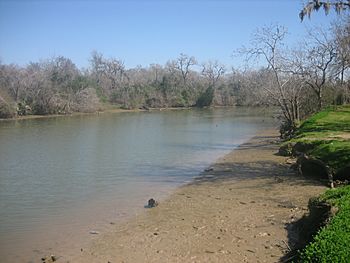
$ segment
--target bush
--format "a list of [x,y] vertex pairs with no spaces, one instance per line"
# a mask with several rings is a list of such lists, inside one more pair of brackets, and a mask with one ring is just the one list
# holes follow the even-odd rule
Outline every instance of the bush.
[[16,111],[14,107],[13,107],[8,103],[0,96],[0,118],[10,118],[15,117],[16,113]]
[[94,112],[98,111],[101,107],[100,101],[98,95],[97,97],[96,90],[93,88],[85,88],[87,89],[80,90],[76,95],[75,102],[74,111],[89,113],[90,112]]
[[212,87],[208,87],[205,92],[201,94],[197,100],[196,105],[198,107],[207,107],[211,105],[214,97],[214,89]]

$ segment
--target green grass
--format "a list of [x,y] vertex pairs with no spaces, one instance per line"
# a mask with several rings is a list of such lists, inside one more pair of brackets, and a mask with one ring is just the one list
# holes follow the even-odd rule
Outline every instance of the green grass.
[[[316,114],[303,122],[297,131],[294,138],[289,141],[294,143],[301,142],[310,146],[305,148],[308,155],[321,160],[337,171],[344,167],[350,165],[350,105],[335,108],[331,107],[323,111]],[[325,227],[321,228],[315,236],[313,241],[300,253],[300,262],[350,262],[350,186],[346,186],[340,188],[328,190],[318,198],[318,202],[326,202],[339,209],[337,213]]]
[[326,191],[319,199],[339,208],[338,212],[331,220],[329,224],[320,230],[314,238],[314,241],[309,244],[300,254],[300,262],[350,262],[350,186],[343,187]]
[[312,145],[311,149],[306,154],[321,160],[337,171],[338,170],[350,164],[350,107],[348,104],[347,106],[331,107],[323,111],[316,114],[305,121],[297,131],[295,137],[289,141],[292,142],[303,142]]
[[302,123],[296,134],[296,138],[318,138],[331,137],[339,135],[350,132],[350,106],[349,105],[345,106],[340,106],[336,108],[332,107],[329,108],[314,115]]

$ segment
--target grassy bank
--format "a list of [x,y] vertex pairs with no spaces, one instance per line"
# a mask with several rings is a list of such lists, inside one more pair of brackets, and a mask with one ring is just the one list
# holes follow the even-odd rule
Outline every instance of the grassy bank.
[[303,123],[298,130],[295,137],[289,142],[296,143],[300,143],[304,144],[305,153],[312,157],[322,160],[326,164],[333,168],[336,172],[350,165],[350,106],[343,106],[335,108],[329,108],[312,116]]
[[349,262],[350,256],[350,246],[349,248],[350,240],[350,186],[346,186],[335,189],[328,190],[319,198],[318,202],[325,202],[338,209],[339,209],[335,216],[330,221],[328,225],[321,229],[319,231],[312,242],[301,252],[300,262]]
[[[315,159],[321,160],[323,162],[333,170],[335,175],[343,174],[342,176],[349,179],[350,157],[350,106],[340,106],[342,107],[329,108],[313,116],[305,121],[300,127],[293,138],[288,143],[293,145],[292,153],[301,152]],[[350,254],[350,186],[345,186],[335,189],[331,189],[327,191],[317,199],[317,203],[321,203],[329,205],[334,213],[330,213],[331,216],[327,225],[320,229],[314,237],[312,242],[308,244],[304,250],[300,252],[300,262],[349,262]]]

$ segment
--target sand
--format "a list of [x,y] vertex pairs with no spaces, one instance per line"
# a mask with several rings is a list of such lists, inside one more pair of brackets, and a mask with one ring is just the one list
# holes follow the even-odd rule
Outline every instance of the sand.
[[286,158],[276,155],[278,149],[277,140],[277,132],[273,130],[261,133],[220,160],[197,178],[193,182],[178,189],[167,199],[154,208],[146,209],[144,213],[123,223],[114,225],[111,231],[88,236],[91,240],[87,246],[81,248],[73,258],[58,255],[58,262],[134,262],[278,262],[291,249],[296,245],[298,238],[296,231],[292,224],[308,212],[307,205],[309,198],[318,195],[326,189],[324,185],[296,175],[286,162]]

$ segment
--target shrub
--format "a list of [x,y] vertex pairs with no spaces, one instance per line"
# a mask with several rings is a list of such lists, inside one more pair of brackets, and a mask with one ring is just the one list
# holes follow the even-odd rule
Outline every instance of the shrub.
[[13,107],[8,103],[0,96],[0,118],[11,118],[15,116],[16,115],[16,111],[14,107]]

